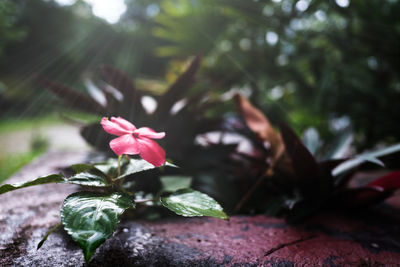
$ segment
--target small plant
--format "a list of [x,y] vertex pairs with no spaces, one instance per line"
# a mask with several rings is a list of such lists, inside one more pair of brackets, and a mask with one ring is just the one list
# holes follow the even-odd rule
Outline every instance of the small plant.
[[[174,164],[168,163],[165,159],[166,153],[153,139],[162,139],[166,133],[158,133],[147,127],[137,128],[128,121],[120,117],[112,119],[103,118],[101,122],[102,127],[107,133],[119,136],[110,142],[111,149],[118,155],[118,159],[109,159],[105,162],[89,164],[75,164],[70,167],[75,171],[75,175],[67,178],[62,174],[53,174],[37,178],[32,181],[16,184],[7,184],[0,186],[0,194],[26,187],[50,183],[78,184],[84,187],[85,191],[79,191],[68,196],[64,201],[61,208],[61,222],[48,232],[38,245],[38,250],[47,238],[61,223],[72,238],[83,250],[85,261],[89,262],[96,249],[109,238],[117,228],[121,216],[127,209],[135,209],[136,205],[161,205],[180,215],[188,217],[197,216],[208,216],[223,219],[228,219],[222,208],[214,199],[203,193],[188,188],[187,178],[176,179],[162,179],[163,187],[158,195],[147,198],[142,198],[147,193],[135,191],[135,185],[132,179],[139,173],[167,167],[178,168]],[[142,158],[132,158],[128,155],[138,155]]]
[[256,181],[246,192],[236,206],[236,212],[240,211],[249,200],[254,197],[256,191],[264,190],[263,196],[267,195],[267,199],[259,200],[264,211],[271,214],[284,216],[289,223],[297,223],[321,210],[328,209],[351,209],[365,207],[376,204],[390,196],[395,190],[400,188],[400,171],[391,172],[355,189],[347,184],[363,163],[368,162],[384,166],[384,163],[378,158],[400,151],[400,144],[394,145],[381,150],[357,155],[351,158],[346,158],[344,154],[338,151],[346,151],[345,147],[349,145],[347,134],[339,137],[340,141],[335,143],[330,149],[323,149],[319,152],[317,143],[309,137],[304,138],[307,148],[293,130],[285,124],[279,125],[280,132],[276,131],[265,115],[242,96],[237,95],[236,100],[238,108],[249,130],[247,136],[253,141],[254,151],[245,157],[250,163],[248,173],[257,173]]

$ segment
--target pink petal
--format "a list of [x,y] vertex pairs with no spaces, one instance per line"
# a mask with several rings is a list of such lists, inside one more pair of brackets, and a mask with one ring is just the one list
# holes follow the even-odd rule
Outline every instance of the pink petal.
[[126,134],[112,140],[111,140],[110,144],[110,148],[114,151],[114,153],[118,155],[127,154],[131,155],[138,154],[139,154],[140,150],[139,144],[137,139],[131,134]]
[[165,162],[165,158],[166,154],[164,150],[154,141],[148,138],[138,138],[137,140],[139,145],[140,153],[139,155],[145,160],[152,164],[156,167],[158,167],[164,164]]
[[131,132],[123,128],[118,124],[109,120],[105,117],[103,117],[101,121],[101,124],[104,129],[107,133],[115,135],[120,136],[131,133]]
[[122,128],[130,132],[131,132],[137,129],[136,128],[133,124],[126,120],[121,117],[116,117],[118,118],[112,117],[111,116],[111,121],[117,124]]
[[156,133],[153,129],[146,127],[142,127],[134,131],[134,133],[139,135],[139,138],[144,137],[155,139],[160,139],[164,137],[165,136],[165,132]]

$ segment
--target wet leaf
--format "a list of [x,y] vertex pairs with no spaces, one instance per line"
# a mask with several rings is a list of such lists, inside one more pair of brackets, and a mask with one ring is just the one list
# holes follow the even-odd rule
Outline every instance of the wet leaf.
[[5,184],[0,186],[0,194],[2,194],[11,191],[27,187],[38,185],[52,183],[57,183],[64,182],[65,180],[64,176],[61,174],[52,174],[47,176],[41,177],[31,181],[18,183],[12,184]]
[[77,242],[83,251],[86,263],[88,262],[98,247],[113,234],[119,223],[121,214],[127,209],[136,207],[133,201],[128,195],[120,193],[113,193],[109,194],[90,192],[77,192],[67,197],[64,202],[61,209],[61,218],[65,229],[71,236],[73,240]]
[[69,178],[65,181],[65,183],[74,184],[85,186],[100,187],[107,187],[111,186],[104,175],[104,174],[99,171],[95,169],[92,169],[87,171],[81,172]]
[[179,215],[187,217],[202,216],[208,216],[227,220],[229,218],[224,212],[221,206],[213,199],[207,195],[200,192],[189,189],[181,189],[167,197],[162,197],[161,200],[162,205]]
[[128,163],[122,168],[121,175],[116,178],[115,180],[121,179],[133,174],[153,169],[159,168],[164,166],[169,167],[173,167],[177,168],[177,166],[168,162],[166,162],[163,166],[157,167],[156,167],[150,163],[142,159],[130,159],[129,163]]

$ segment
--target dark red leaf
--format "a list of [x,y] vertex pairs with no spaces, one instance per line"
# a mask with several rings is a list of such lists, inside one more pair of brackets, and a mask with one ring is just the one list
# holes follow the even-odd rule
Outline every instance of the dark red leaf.
[[47,90],[51,92],[57,96],[61,99],[70,107],[76,108],[81,110],[87,112],[98,114],[104,114],[105,112],[104,108],[93,99],[88,96],[77,91],[71,88],[61,84],[54,82],[43,77],[39,75],[34,75],[33,79],[41,85]]
[[326,160],[318,163],[319,165],[320,170],[325,174],[331,174],[332,170],[337,166],[347,160],[348,159],[332,159],[330,160]]
[[158,106],[156,112],[159,119],[163,120],[169,113],[173,105],[183,97],[187,91],[192,85],[194,81],[195,75],[200,65],[201,60],[201,56],[197,55],[190,64],[189,66],[177,79],[168,89],[165,94],[161,96],[158,102]]
[[366,187],[371,188],[380,188],[385,191],[390,191],[395,190],[400,188],[400,171],[396,171],[388,174],[373,181],[367,184]]
[[284,145],[282,139],[280,135],[274,128],[265,115],[258,109],[251,104],[243,95],[237,94],[235,97],[236,104],[239,110],[247,125],[262,141],[268,141],[271,147],[271,153],[274,160],[277,160],[281,156],[284,151]]
[[313,156],[309,150],[303,145],[301,141],[291,128],[284,124],[281,124],[280,127],[283,140],[287,152],[292,161],[292,163],[295,173],[299,179],[304,180],[314,180],[319,179],[320,173],[320,169],[318,164]]
[[370,206],[378,203],[382,201],[390,195],[388,193],[378,189],[379,188],[367,187],[361,188],[347,189],[334,194],[329,203],[333,208],[348,208],[352,209]]
[[113,67],[102,65],[101,70],[106,82],[108,83],[123,94],[123,102],[122,106],[125,110],[127,114],[129,114],[128,118],[131,119],[143,113],[144,111],[141,101],[141,95],[135,87],[133,83],[129,77],[123,72]]

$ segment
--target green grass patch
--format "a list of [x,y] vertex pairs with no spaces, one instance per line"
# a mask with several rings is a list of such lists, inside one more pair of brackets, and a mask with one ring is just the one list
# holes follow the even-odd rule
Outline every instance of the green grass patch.
[[87,123],[88,122],[93,122],[97,121],[100,122],[100,117],[93,115],[82,113],[70,111],[64,111],[66,112],[54,113],[37,117],[10,118],[0,119],[0,135],[2,134],[9,133],[14,131],[18,131],[33,127],[42,126],[60,123],[66,123],[66,118],[83,122]]
[[40,149],[32,151],[31,151],[27,153],[19,154],[4,155],[0,156],[0,183],[2,183],[12,175],[22,168],[24,166],[42,154],[47,150],[45,149]]

